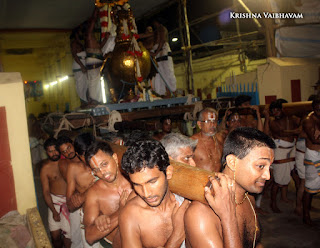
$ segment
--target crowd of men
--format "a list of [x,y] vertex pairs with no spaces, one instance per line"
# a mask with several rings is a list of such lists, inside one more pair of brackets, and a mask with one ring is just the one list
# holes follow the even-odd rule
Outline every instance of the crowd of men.
[[[281,200],[288,201],[287,195],[288,185],[292,177],[296,185],[297,192],[295,213],[302,216],[305,223],[311,225],[310,212],[312,196],[320,191],[320,174],[318,164],[320,160],[320,99],[314,99],[312,103],[313,112],[307,114],[302,118],[285,115],[281,105],[286,101],[281,99],[272,103],[263,113],[265,121],[263,126],[258,106],[250,106],[250,97],[240,95],[236,100],[236,107],[228,110],[218,126],[218,112],[211,108],[205,108],[198,115],[197,127],[199,131],[190,138],[180,133],[171,132],[171,121],[170,117],[161,119],[162,131],[151,138],[135,134],[124,143],[127,148],[120,161],[120,155],[111,148],[110,143],[100,140],[87,133],[80,134],[74,141],[62,135],[59,139],[49,138],[44,145],[48,158],[43,165],[40,173],[44,198],[48,206],[48,222],[54,247],[201,247],[258,247],[261,237],[260,226],[256,212],[259,211],[262,194],[271,191],[271,209],[275,212],[281,212],[277,204],[277,192],[281,189]],[[208,204],[184,198],[171,192],[168,183],[174,172],[170,159],[179,162],[215,173],[215,177],[211,177],[203,192]],[[245,114],[240,110],[245,108],[252,110]]]

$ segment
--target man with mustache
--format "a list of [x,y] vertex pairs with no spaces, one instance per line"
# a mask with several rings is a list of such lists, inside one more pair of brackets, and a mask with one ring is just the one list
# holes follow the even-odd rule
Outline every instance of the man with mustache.
[[84,204],[84,216],[85,236],[88,243],[92,244],[100,240],[100,244],[104,247],[112,247],[115,235],[118,229],[118,217],[120,209],[124,206],[131,191],[131,185],[127,179],[122,175],[119,167],[119,163],[117,155],[106,142],[96,142],[89,147],[85,155],[86,162],[91,168],[95,176],[100,179],[88,190],[86,196],[86,200]]
[[43,196],[46,203],[48,207],[48,220],[50,233],[52,238],[52,242],[54,247],[62,247],[61,233],[64,236],[63,241],[65,247],[71,247],[70,234],[70,229],[69,214],[68,209],[66,203],[66,193],[67,185],[61,174],[59,170],[58,162],[60,158],[60,154],[56,147],[56,139],[52,138],[48,138],[44,144],[44,147],[48,156],[48,160],[45,161],[41,169],[40,177],[42,185],[43,191]]
[[243,247],[258,247],[261,235],[258,217],[255,211],[255,205],[254,198],[248,193],[261,193],[267,180],[271,179],[269,170],[274,158],[274,152],[275,144],[271,138],[262,132],[254,128],[244,127],[240,127],[230,132],[224,144],[222,162],[224,166],[222,173],[215,173],[216,178],[210,177],[211,186],[205,188],[204,192],[208,205],[195,201],[191,203],[185,214],[186,244],[188,248],[192,248],[199,247],[204,248],[221,247],[230,247],[234,248]]
[[[81,161],[77,155],[76,154],[74,147],[73,142],[69,137],[65,136],[60,136],[57,141],[56,147],[64,157],[59,162],[59,169],[66,183],[68,181],[67,179],[68,167],[73,163],[80,163]],[[83,247],[81,238],[80,221],[80,209],[70,213],[71,236],[72,246],[73,247],[81,248]]]
[[195,134],[190,138],[199,140],[198,141],[197,147],[195,151],[194,158],[197,167],[213,172],[219,172],[221,169],[221,161],[223,140],[222,136],[218,136],[217,132],[218,114],[216,110],[212,108],[204,108],[199,114],[197,124],[200,129],[200,132]]

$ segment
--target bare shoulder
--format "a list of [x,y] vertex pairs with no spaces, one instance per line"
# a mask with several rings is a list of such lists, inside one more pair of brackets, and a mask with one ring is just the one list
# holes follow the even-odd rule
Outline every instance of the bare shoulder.
[[197,133],[190,137],[193,139],[199,139],[200,137],[200,133],[201,132]]
[[64,167],[68,165],[68,163],[67,159],[60,159],[58,165],[59,163],[59,167]]
[[[198,247],[203,247],[210,242],[215,242],[220,245],[221,241],[221,236],[222,230],[221,223],[219,218],[209,206],[199,202],[193,201],[187,210],[184,217],[186,232],[187,239],[193,246]],[[219,245],[215,246],[219,248]]]
[[68,165],[68,174],[69,172],[70,171],[74,172],[81,171],[83,169],[82,166],[82,162],[78,161],[76,162],[70,162]]
[[103,191],[105,193],[107,191],[107,187],[104,187],[104,184],[102,180],[97,180],[87,191],[87,195],[93,195],[93,196],[98,194],[99,192]]
[[40,173],[43,174],[47,174],[51,172],[52,171],[57,168],[57,164],[52,163],[48,158],[47,160],[45,160],[42,164]]
[[217,133],[216,136],[218,143],[220,143],[220,145],[223,145],[225,139],[227,135],[226,132],[221,131]]
[[86,201],[89,200],[87,201],[91,200],[89,201],[94,201],[99,198],[98,192],[101,191],[101,187],[98,184],[100,180],[99,180],[93,184],[86,192]]
[[41,167],[41,171],[46,170],[50,167],[50,161],[51,160],[47,159],[43,161]]
[[190,205],[185,214],[185,219],[186,227],[188,227],[192,228],[195,226],[200,226],[200,225],[206,228],[207,228],[214,226],[216,226],[218,230],[220,228],[218,228],[221,224],[220,225],[220,220],[219,218],[209,206],[204,204],[197,201],[193,201]]
[[205,218],[210,216],[210,218],[214,218],[214,217],[218,218],[217,216],[209,206],[204,204],[197,201],[193,201],[190,205],[186,212],[186,218],[198,219],[199,218]]
[[145,203],[144,202],[138,195],[134,194],[133,194],[132,198],[128,201],[125,207],[127,207],[129,209],[138,209],[138,208],[142,209],[143,207],[141,203]]
[[120,216],[122,216],[126,218],[126,219],[131,217],[131,218],[135,219],[139,216],[141,216],[141,211],[143,211],[143,208],[141,204],[141,198],[137,195],[131,199],[129,200],[121,211]]

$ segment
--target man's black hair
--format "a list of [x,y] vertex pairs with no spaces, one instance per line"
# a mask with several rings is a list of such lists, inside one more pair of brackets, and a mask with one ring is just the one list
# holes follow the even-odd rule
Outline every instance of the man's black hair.
[[149,133],[139,130],[133,130],[127,138],[124,144],[126,146],[130,146],[138,141],[145,140],[149,140],[151,139]]
[[250,102],[252,98],[251,96],[245,95],[240,95],[236,97],[235,100],[235,106],[238,107],[242,104],[249,101]]
[[272,149],[277,148],[272,138],[264,133],[254,128],[246,127],[239,127],[232,131],[227,137],[225,141],[223,149],[222,164],[226,164],[226,157],[231,154],[235,155],[237,158],[242,159],[251,152],[250,151],[256,147],[268,147]]
[[75,152],[76,152],[80,155],[84,155],[89,146],[94,142],[95,142],[95,137],[90,133],[82,133],[75,138],[74,145]]
[[61,136],[59,137],[58,137],[56,146],[58,151],[59,149],[59,147],[64,144],[69,143],[73,144],[73,142],[69,137],[65,136]]
[[51,137],[47,139],[44,144],[44,148],[46,151],[48,147],[51,146],[56,146],[57,142],[57,140],[55,138]]
[[105,153],[111,156],[114,154],[113,150],[107,142],[103,142],[102,141],[98,142],[95,142],[90,145],[85,154],[85,160],[88,165],[91,163],[89,163],[92,157],[97,154],[99,150],[100,150]]
[[122,163],[121,161],[122,169],[128,174],[132,174],[140,171],[145,168],[151,168],[158,167],[158,169],[166,174],[166,169],[170,164],[168,155],[163,146],[159,141],[153,140],[145,140],[143,141],[139,141],[131,145],[124,154],[122,158]]
[[272,102],[271,103],[269,107],[269,111],[271,111],[276,108],[283,110],[282,109],[282,105],[283,103],[287,103],[288,102],[284,99],[280,98],[281,99],[278,99]]

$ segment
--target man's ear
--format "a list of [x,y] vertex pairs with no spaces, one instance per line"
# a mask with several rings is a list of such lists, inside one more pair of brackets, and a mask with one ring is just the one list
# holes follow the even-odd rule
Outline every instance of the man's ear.
[[113,153],[112,158],[113,156],[113,158],[116,162],[118,165],[118,157],[116,153]]
[[197,126],[198,124],[199,129],[201,129],[201,121],[197,121]]
[[168,180],[172,178],[173,173],[174,169],[172,165],[169,165],[166,170],[166,175]]
[[226,161],[227,165],[226,165],[230,170],[235,171],[236,165],[235,165],[237,157],[235,155],[231,154],[230,154],[226,156]]

